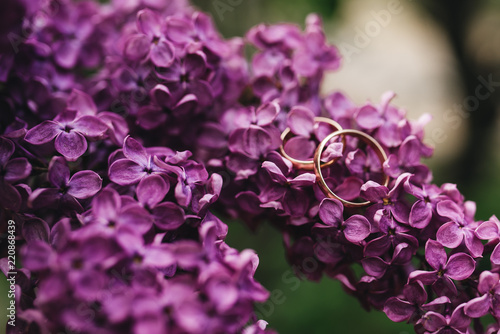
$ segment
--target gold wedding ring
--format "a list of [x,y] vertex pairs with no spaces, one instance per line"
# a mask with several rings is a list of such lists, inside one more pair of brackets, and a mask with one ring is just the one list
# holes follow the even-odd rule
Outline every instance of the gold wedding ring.
[[[370,201],[360,202],[352,202],[341,198],[332,191],[326,183],[321,170],[326,165],[321,163],[321,156],[327,143],[335,137],[342,136],[344,141],[346,136],[352,136],[360,139],[374,150],[381,164],[382,169],[384,163],[387,159],[387,156],[384,150],[377,140],[365,133],[354,129],[343,129],[332,133],[323,139],[316,149],[314,156],[314,169],[318,185],[326,196],[330,198],[334,198],[342,202],[345,207],[354,208],[358,208],[366,206],[370,204]],[[384,178],[383,185],[388,187],[389,180],[389,176],[383,172]]]
[[[286,153],[284,148],[286,143],[293,137],[293,133],[291,132],[290,128],[286,128],[281,135],[282,143],[280,147],[280,152],[282,156],[291,162],[296,169],[307,170],[314,170],[314,160],[301,160],[293,158]],[[340,124],[328,118],[324,117],[315,117],[314,119],[315,123],[325,123],[331,126],[336,132],[343,130]],[[337,158],[332,160],[321,164],[322,167],[326,167],[336,162]],[[345,140],[346,139],[342,138],[343,143],[345,148]]]

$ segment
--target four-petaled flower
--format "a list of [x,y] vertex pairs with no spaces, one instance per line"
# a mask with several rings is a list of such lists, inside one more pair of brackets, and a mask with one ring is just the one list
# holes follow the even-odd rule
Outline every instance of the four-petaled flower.
[[383,209],[385,213],[395,218],[399,222],[403,224],[408,224],[409,218],[409,209],[400,193],[404,190],[404,184],[412,174],[404,173],[397,178],[393,187],[389,191],[388,187],[381,185],[371,180],[365,183],[361,188],[361,196],[373,203],[367,210],[366,215],[375,220],[375,215],[379,210]]
[[467,328],[472,320],[464,313],[464,308],[465,304],[461,304],[453,311],[451,315],[447,315],[445,316],[439,313],[432,311],[427,312],[416,324],[422,324],[425,329],[430,333],[435,334],[463,334],[468,333]]
[[409,282],[421,281],[425,285],[433,284],[435,289],[438,294],[443,295],[450,293],[456,296],[457,292],[456,287],[452,280],[464,280],[471,276],[475,269],[475,261],[470,255],[463,253],[457,253],[452,255],[448,258],[444,247],[438,242],[434,240],[430,240],[426,243],[425,250],[425,256],[427,263],[435,270],[429,271],[415,270],[409,276]]
[[438,214],[451,220],[440,227],[436,234],[437,241],[447,248],[457,248],[464,241],[467,248],[474,257],[481,257],[483,250],[483,246],[481,242],[474,232],[477,225],[477,222],[468,222],[463,210],[456,203],[451,200],[443,200],[438,203],[436,207]]
[[54,120],[47,120],[29,130],[24,139],[28,142],[34,145],[39,145],[47,143],[51,141],[55,138],[55,149],[69,161],[74,161],[84,154],[88,146],[86,138],[96,138],[103,135],[108,129],[107,125],[94,116],[90,115],[85,115],[81,116],[77,110],[65,110],[58,115]]
[[76,172],[70,179],[70,170],[64,158],[59,156],[52,159],[49,165],[48,178],[54,188],[39,188],[32,192],[29,198],[29,205],[35,209],[46,208],[52,208],[71,209],[80,212],[84,210],[77,199],[83,199],[88,198],[94,195],[101,189],[102,181],[101,177],[93,171],[87,170]]
[[[294,177],[290,177],[292,170],[291,163],[275,152],[271,152],[267,159],[271,161],[266,161],[262,164],[262,168],[267,171],[270,177],[270,181],[265,188],[263,188],[259,197],[262,203],[266,203],[261,206],[268,207],[278,204],[277,209],[283,209],[289,216],[303,218],[309,205],[309,201],[305,192],[301,187],[306,186],[312,186],[316,179],[315,175],[311,173],[304,173]],[[295,223],[300,224],[301,219]],[[272,204],[276,201],[278,203]]]
[[145,9],[138,12],[137,17],[137,28],[140,32],[131,36],[130,36],[126,43],[124,50],[124,55],[129,59],[136,61],[141,61],[150,58],[153,64],[160,67],[166,67],[172,64],[174,60],[174,46],[164,37],[162,30],[162,25],[160,17],[154,12],[148,9]]
[[149,231],[154,221],[147,211],[136,202],[127,201],[123,198],[112,188],[106,188],[93,198],[92,205],[91,215],[87,221],[92,224],[100,224],[118,232],[130,230],[132,230],[141,235]]
[[479,278],[478,291],[482,296],[473,299],[468,302],[465,307],[465,313],[472,318],[478,318],[484,316],[490,312],[496,317],[500,319],[500,275],[497,273],[493,273],[489,271],[483,271]]
[[441,305],[446,303],[450,303],[450,299],[445,296],[439,297],[429,303],[425,304],[427,300],[428,296],[423,285],[420,281],[407,284],[403,289],[402,296],[400,297],[390,297],[384,305],[384,311],[391,321],[397,322],[410,321],[420,319],[423,310],[429,310],[437,305]]
[[21,204],[21,197],[17,189],[12,185],[28,177],[31,173],[32,167],[26,158],[17,158],[11,159],[11,158],[15,151],[15,147],[13,142],[6,138],[0,137],[0,207],[7,208],[17,211]]
[[142,145],[132,137],[128,136],[124,141],[123,146],[123,153],[125,158],[114,161],[109,168],[109,176],[110,180],[120,185],[129,185],[138,183],[142,179],[151,175],[160,174],[164,173],[165,171],[154,163],[154,156],[148,153]]
[[341,202],[336,199],[332,199],[326,198],[321,202],[319,210],[319,216],[322,222],[315,225],[315,228],[334,230],[343,235],[350,243],[359,243],[368,237],[371,231],[371,226],[368,220],[363,215],[353,215],[344,221],[343,214],[344,207]]
[[136,193],[138,201],[143,207],[150,211],[155,225],[162,230],[175,230],[185,222],[185,218],[184,211],[175,203],[166,201],[162,202],[165,196],[168,192],[170,188],[170,184],[165,181],[160,175],[154,175],[142,179],[139,183],[136,189]]
[[476,228],[475,233],[478,238],[482,240],[491,240],[494,244],[496,241],[496,245],[491,254],[490,259],[492,263],[496,265],[500,265],[500,222],[496,216],[492,216],[489,221],[486,221],[482,223]]

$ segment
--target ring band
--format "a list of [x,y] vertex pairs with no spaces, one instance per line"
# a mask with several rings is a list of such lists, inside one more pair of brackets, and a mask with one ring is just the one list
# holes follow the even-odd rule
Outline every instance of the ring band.
[[[290,128],[286,128],[281,135],[282,143],[280,147],[280,152],[282,156],[291,162],[296,169],[309,170],[314,170],[314,160],[301,160],[293,158],[286,153],[284,148],[287,141],[291,138],[293,134]],[[314,119],[315,123],[325,123],[333,127],[337,132],[343,130],[342,126],[337,122],[325,117],[315,117]],[[321,164],[322,167],[326,167],[336,162],[338,160],[336,159]],[[343,137],[342,139],[345,147],[345,141]]]
[[[345,207],[354,208],[358,208],[366,206],[370,204],[370,201],[360,202],[352,202],[341,198],[330,189],[326,183],[322,174],[321,168],[325,166],[321,164],[321,156],[326,145],[332,138],[339,136],[345,136],[349,135],[360,139],[374,150],[381,163],[383,169],[383,163],[387,160],[387,156],[384,150],[377,140],[365,133],[354,129],[344,129],[332,133],[323,139],[316,149],[314,157],[314,169],[318,184],[325,195],[330,198],[334,198],[342,202]],[[389,176],[383,172],[384,178],[383,185],[387,187],[389,183]]]

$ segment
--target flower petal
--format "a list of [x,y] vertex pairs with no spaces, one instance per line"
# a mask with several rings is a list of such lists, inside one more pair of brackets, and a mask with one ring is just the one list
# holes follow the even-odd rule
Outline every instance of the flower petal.
[[436,207],[437,213],[441,216],[448,218],[454,222],[459,223],[459,224],[463,222],[464,218],[464,214],[462,209],[454,202],[450,200],[445,200],[439,202]]
[[16,158],[11,160],[5,165],[4,169],[5,171],[4,180],[10,183],[14,183],[26,178],[30,175],[32,169],[31,165],[26,158]]
[[19,212],[22,202],[22,198],[18,190],[13,186],[5,181],[0,179],[0,207],[3,208],[9,209],[15,212]]
[[353,243],[358,243],[362,241],[367,238],[370,234],[371,226],[368,220],[364,216],[358,215],[353,215],[346,220],[344,224],[345,227],[343,231],[345,236],[347,240]]
[[273,181],[282,185],[283,185],[288,182],[287,178],[284,176],[283,172],[275,163],[268,161],[264,161],[261,167],[266,170],[269,174],[272,180]]
[[264,156],[268,153],[273,150],[273,141],[271,135],[267,131],[262,128],[255,126],[251,126],[243,132],[242,145],[244,149],[248,156],[253,158],[258,159]]
[[191,19],[186,19],[179,17],[173,16],[169,16],[166,21],[165,31],[169,39],[176,43],[180,44],[184,44],[190,42],[192,37],[191,33],[194,29],[193,23]]
[[193,53],[189,53],[184,57],[183,64],[184,69],[185,73],[189,75],[191,78],[199,78],[205,73],[206,69],[206,57],[204,53],[200,51]]
[[484,295],[473,299],[468,302],[467,303],[465,307],[465,314],[473,318],[479,318],[487,314],[489,310],[490,306],[490,296],[487,294]]
[[293,217],[304,217],[309,207],[309,200],[305,191],[292,188],[287,191],[284,195],[282,201],[283,209],[285,212]]
[[419,281],[423,284],[425,285],[429,285],[435,282],[438,278],[437,271],[428,271],[416,270],[412,272],[411,272],[408,278],[408,282],[410,282],[410,283]]
[[426,227],[429,223],[432,217],[432,204],[426,202],[422,200],[418,200],[420,201],[415,202],[412,207],[410,213],[409,220],[410,226],[415,228],[422,229]]
[[136,189],[137,198],[139,202],[151,208],[155,207],[158,203],[162,201],[165,196],[168,192],[171,184],[166,183],[162,177],[158,175],[151,175],[142,179],[139,183]]
[[67,193],[72,196],[76,198],[81,199],[88,198],[94,195],[101,189],[102,183],[102,179],[98,174],[93,171],[86,170],[75,173],[71,178],[68,183],[68,189]]
[[57,156],[53,157],[49,164],[49,170],[48,174],[49,180],[55,187],[61,188],[66,186],[69,181],[70,177],[70,171],[66,161],[63,157]]
[[469,251],[470,255],[474,257],[475,258],[481,257],[483,253],[484,249],[484,246],[480,239],[476,236],[472,230],[466,229],[464,231],[464,237],[465,245]]
[[354,200],[360,196],[360,191],[363,181],[355,176],[349,176],[343,180],[342,184],[338,185],[334,190],[334,193],[340,197],[346,200]]
[[414,136],[408,136],[403,142],[398,152],[398,156],[399,160],[407,166],[412,166],[418,164],[420,161],[421,155],[420,148],[421,142]]
[[123,151],[124,155],[129,159],[139,165],[143,167],[147,167],[149,158],[147,153],[143,146],[136,140],[129,136],[124,140]]
[[91,96],[77,89],[73,89],[67,101],[67,105],[68,109],[76,110],[81,115],[95,115],[97,111],[97,108]]
[[393,147],[395,148],[401,144],[401,131],[397,123],[393,123],[386,120],[379,128],[377,134],[378,139],[383,146],[389,147]]
[[150,53],[151,60],[156,66],[163,67],[167,67],[171,65],[175,59],[174,56],[175,55],[174,48],[171,43],[166,40],[162,39],[157,44],[153,44],[151,48],[151,55]]
[[289,181],[290,186],[295,187],[313,186],[315,184],[316,180],[316,176],[312,173],[305,173],[300,175]]
[[197,136],[197,141],[199,145],[208,149],[220,149],[225,148],[228,144],[227,138],[223,128],[219,124],[211,123],[206,122],[201,128]]
[[214,93],[213,94],[212,87],[206,81],[202,80],[198,80],[190,82],[188,92],[196,96],[197,101],[199,105],[204,106],[208,106],[212,103],[214,96],[213,97]]
[[135,34],[130,37],[127,41],[125,45],[124,51],[123,51],[126,58],[136,61],[143,60],[149,54],[151,47],[151,42],[149,38],[145,35],[141,34]]
[[6,164],[14,152],[15,151],[15,147],[12,141],[8,139],[1,137],[0,138],[0,166],[2,166]]
[[491,240],[496,238],[499,237],[500,233],[500,228],[496,222],[492,221],[486,221],[482,223],[476,228],[475,232],[478,237],[483,240]]
[[121,146],[124,140],[129,132],[128,126],[126,120],[121,116],[117,114],[110,112],[100,112],[99,117],[108,127],[108,135],[115,145]]
[[175,204],[171,202],[166,202],[158,205],[153,209],[154,224],[158,227],[163,230],[174,230],[180,227],[185,221],[185,217],[184,212],[180,207]]
[[158,268],[166,268],[176,263],[175,257],[171,254],[169,244],[162,244],[160,245],[153,245],[147,248],[147,250],[144,255],[143,264]]
[[55,143],[55,147],[57,151],[70,161],[74,161],[86,152],[87,148],[87,142],[84,136],[78,132],[74,131],[70,131],[69,133],[62,131],[56,138]]
[[383,201],[381,200],[388,197],[388,195],[389,191],[387,187],[381,185],[373,181],[367,181],[366,183],[362,185],[361,190],[361,194],[363,198],[374,203],[377,203]]
[[431,332],[435,332],[440,329],[447,325],[447,324],[446,320],[444,316],[438,313],[432,311],[428,311],[422,318],[422,322],[421,323],[425,329]]
[[237,154],[231,154],[228,158],[226,164],[227,168],[232,172],[236,174],[235,180],[237,181],[241,180],[246,179],[251,176],[256,174],[258,172],[260,163],[252,159],[245,155],[236,153]]
[[309,138],[313,131],[314,125],[314,119],[315,115],[309,108],[298,106],[300,107],[294,107],[289,113],[287,117],[287,123],[293,134]]
[[40,145],[49,142],[56,137],[56,135],[63,131],[62,130],[60,123],[48,120],[49,121],[45,121],[29,130],[26,134],[24,139],[28,142],[35,145]]
[[257,125],[261,126],[265,126],[271,124],[277,116],[279,113],[280,109],[279,105],[275,102],[270,102],[260,106],[255,112],[257,121]]
[[447,256],[446,252],[443,246],[438,242],[434,240],[428,240],[425,247],[425,256],[426,260],[433,269],[438,270],[444,269],[446,264]]
[[81,117],[74,121],[72,125],[76,131],[80,132],[88,137],[97,137],[102,135],[106,132],[108,128],[105,123],[104,123],[95,116],[86,115],[86,116]]
[[198,98],[196,95],[192,94],[187,94],[184,96],[177,102],[172,111],[173,114],[182,116],[185,115],[196,108],[198,102]]
[[422,283],[418,281],[415,283],[411,283],[406,285],[403,289],[403,293],[406,299],[410,302],[414,304],[421,305],[425,303],[427,299],[428,296],[426,291]]
[[172,97],[170,91],[165,85],[159,84],[158,83],[151,91],[151,96],[154,102],[158,105],[162,107],[170,107],[172,103]]
[[130,227],[136,231],[140,234],[144,234],[150,230],[153,223],[153,219],[149,212],[143,208],[138,205],[132,205],[126,207],[119,215],[118,219],[119,223]]
[[46,242],[35,240],[35,241],[28,243],[22,251],[23,255],[23,266],[32,271],[39,271],[49,269],[51,264],[54,259],[54,252],[50,246]]
[[492,263],[496,265],[500,265],[500,242],[494,249],[491,254],[490,259]]
[[92,199],[92,212],[94,216],[107,222],[116,220],[117,214],[121,206],[121,199],[118,193],[114,189],[110,188],[106,188]]
[[[342,157],[343,153],[343,144],[338,142],[333,142],[327,146],[325,150],[321,156],[321,161],[326,162],[330,162],[338,158]],[[314,148],[313,151],[314,153]]]
[[285,143],[284,148],[285,152],[292,158],[302,160],[307,160],[312,159],[316,146],[314,142],[307,137],[297,136],[290,139]]
[[59,122],[58,123],[61,128],[61,132],[63,128],[63,127],[69,123],[73,122],[78,114],[77,110],[70,109],[66,109],[57,114],[57,115],[54,119],[55,122]]
[[322,222],[327,225],[339,227],[343,221],[343,210],[344,208],[341,202],[336,199],[325,198],[321,203],[319,209],[319,216]]
[[460,245],[462,241],[464,236],[463,232],[455,222],[449,222],[442,225],[438,230],[436,234],[436,240],[444,246],[452,249],[456,248]]
[[373,276],[377,278],[381,278],[385,273],[389,265],[389,264],[380,258],[378,257],[370,257],[362,260],[362,264],[363,268],[368,275]]
[[474,272],[475,268],[475,262],[473,258],[469,255],[464,253],[458,253],[450,256],[450,257],[446,266],[445,273],[451,278],[455,280],[463,280],[467,278]]
[[79,55],[82,47],[81,42],[75,39],[69,39],[67,40],[55,40],[52,45],[53,51],[53,55],[56,63],[60,66],[66,69],[70,69],[74,68],[78,60]]
[[260,201],[258,197],[254,192],[250,191],[244,191],[246,192],[241,192],[236,195],[235,198],[239,208],[251,214],[258,214],[262,212],[263,210],[260,206]]
[[139,31],[140,31],[149,37],[157,37],[161,35],[161,22],[159,17],[156,13],[149,9],[143,9],[138,12],[137,17],[137,27]]
[[33,191],[29,197],[28,203],[29,207],[34,209],[47,208],[56,208],[62,195],[61,194],[58,189],[48,188],[39,188]]
[[369,257],[377,256],[381,255],[387,251],[391,244],[390,239],[385,235],[383,235],[370,241],[365,245],[364,254],[364,256]]
[[463,303],[456,307],[451,316],[450,321],[449,319],[450,325],[459,330],[461,330],[465,331],[471,322],[471,319],[465,314],[464,309],[466,304]]
[[339,92],[334,92],[326,97],[324,101],[325,108],[332,119],[337,120],[341,118],[350,118],[352,114],[356,109],[355,104],[346,97],[346,96]]
[[375,129],[381,126],[384,121],[379,112],[376,108],[370,105],[366,105],[361,107],[355,115],[355,119],[359,126],[364,129],[371,130]]
[[359,149],[355,149],[357,150],[351,151],[349,152],[346,157],[346,165],[351,173],[360,174],[362,175],[365,171],[365,169],[367,161],[367,158],[366,153]]
[[144,129],[149,130],[156,128],[165,123],[167,119],[167,114],[162,111],[163,110],[155,106],[148,105],[140,108],[137,117],[137,124]]
[[416,310],[416,307],[409,302],[400,299],[395,297],[390,297],[387,301],[384,306],[383,312],[385,312],[389,319],[395,322],[401,322],[409,320],[410,318]]
[[39,240],[41,241],[48,242],[49,240],[50,229],[47,223],[43,220],[39,218],[31,218],[26,220],[23,224],[22,229],[22,235],[26,242],[30,243],[35,240]]
[[498,289],[500,286],[500,274],[498,273],[493,273],[489,271],[484,271],[480,274],[479,278],[478,291],[482,294],[486,294],[490,292],[495,290],[499,291]]

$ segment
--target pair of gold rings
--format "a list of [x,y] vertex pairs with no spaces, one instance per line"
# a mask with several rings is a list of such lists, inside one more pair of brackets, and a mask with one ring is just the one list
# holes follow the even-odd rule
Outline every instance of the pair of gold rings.
[[[346,200],[340,197],[331,190],[324,179],[322,172],[322,168],[329,166],[335,163],[340,158],[336,158],[324,163],[321,162],[321,156],[325,148],[330,141],[337,137],[341,137],[344,153],[346,145],[345,137],[350,136],[358,138],[374,150],[382,167],[387,158],[386,153],[378,141],[371,136],[361,131],[353,129],[343,129],[340,124],[330,119],[323,117],[314,117],[315,123],[325,123],[331,126],[334,130],[320,142],[316,149],[312,160],[301,160],[293,158],[286,153],[284,148],[287,141],[293,137],[290,128],[285,129],[281,135],[282,143],[280,150],[282,156],[291,161],[295,168],[305,170],[314,170],[319,187],[327,197],[336,199],[343,203],[344,207],[355,208],[365,207],[370,204],[370,201],[360,202],[354,202]],[[389,176],[383,172],[383,185],[388,186],[389,180]]]

